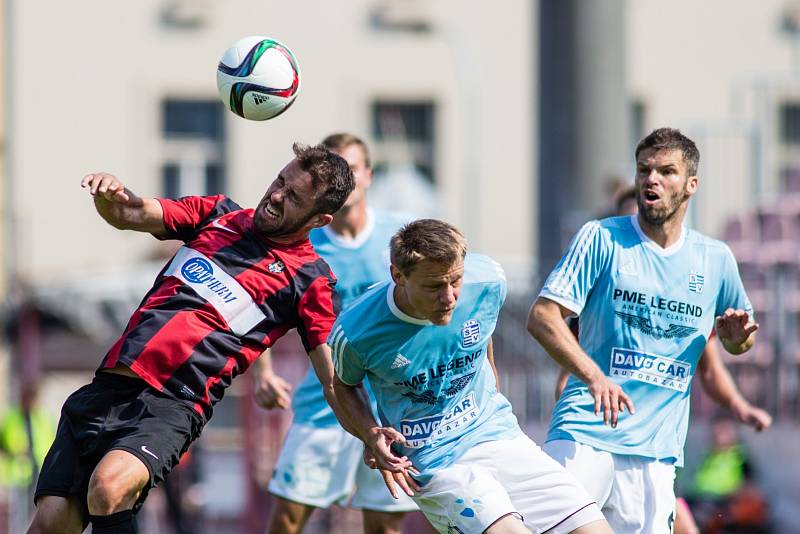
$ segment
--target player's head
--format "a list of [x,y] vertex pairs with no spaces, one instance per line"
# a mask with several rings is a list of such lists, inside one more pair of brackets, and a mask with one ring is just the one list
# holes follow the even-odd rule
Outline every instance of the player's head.
[[322,145],[344,158],[349,165],[355,179],[355,188],[342,206],[346,209],[358,204],[366,199],[366,192],[372,181],[372,171],[370,157],[367,145],[357,136],[347,133],[335,133],[328,136],[322,141]]
[[427,319],[434,324],[445,325],[450,322],[460,293],[464,270],[464,260],[467,249],[467,242],[463,235],[457,228],[443,221],[432,219],[421,219],[405,225],[392,237],[390,245],[392,278],[398,287],[395,295],[399,308],[417,318]]
[[296,157],[284,167],[268,189],[255,210],[254,219],[255,228],[269,238],[284,241],[292,241],[303,239],[312,228],[323,226],[331,222],[333,213],[339,210],[354,187],[353,175],[347,163],[343,158],[320,145],[310,147],[295,143],[292,148]]
[[698,183],[697,172],[699,161],[699,152],[694,142],[682,134],[679,130],[670,128],[660,128],[652,132],[636,146],[636,175],[635,182],[640,218],[650,225],[659,226],[673,219],[682,220],[685,213],[688,200],[697,190]]

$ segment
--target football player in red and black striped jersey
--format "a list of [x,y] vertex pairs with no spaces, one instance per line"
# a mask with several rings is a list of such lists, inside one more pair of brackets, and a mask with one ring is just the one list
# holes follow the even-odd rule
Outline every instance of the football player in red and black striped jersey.
[[232,378],[245,371],[261,353],[289,330],[296,327],[326,392],[326,398],[333,403],[332,364],[325,340],[335,319],[332,297],[335,279],[328,265],[316,254],[307,237],[311,229],[327,225],[355,187],[347,161],[322,146],[308,147],[294,144],[294,157],[280,172],[255,209],[243,209],[225,196],[187,197],[175,200],[137,197],[114,175],[103,173],[88,174],[81,183],[93,196],[97,212],[115,228],[148,232],[160,239],[178,239],[184,243],[158,276],[121,336],[104,357],[94,380],[71,395],[64,404],[56,439],[42,467],[35,495],[37,509],[29,533],[79,533],[90,521],[95,534],[136,532],[134,516],[150,488],[162,480],[201,431]]

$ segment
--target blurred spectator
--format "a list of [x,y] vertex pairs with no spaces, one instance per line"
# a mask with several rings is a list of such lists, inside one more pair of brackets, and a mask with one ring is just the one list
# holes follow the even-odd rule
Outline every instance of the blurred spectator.
[[32,489],[44,458],[55,436],[55,422],[48,411],[38,405],[38,389],[35,383],[28,383],[21,386],[19,406],[8,406],[0,416],[0,484],[2,488],[3,498],[8,506],[9,520],[12,531],[21,531],[28,516],[27,509],[31,502]]
[[725,414],[714,419],[711,430],[711,448],[707,453],[694,475],[689,502],[704,533],[743,533],[754,534],[770,532],[767,503],[755,483],[753,466],[745,447],[740,441],[735,421]]

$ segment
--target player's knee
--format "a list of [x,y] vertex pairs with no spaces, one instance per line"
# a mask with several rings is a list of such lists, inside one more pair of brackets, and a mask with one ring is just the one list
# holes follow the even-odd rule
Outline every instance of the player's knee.
[[142,488],[136,483],[125,477],[117,476],[113,473],[108,471],[96,470],[90,479],[87,497],[87,502],[90,515],[109,515],[116,512],[132,508]]

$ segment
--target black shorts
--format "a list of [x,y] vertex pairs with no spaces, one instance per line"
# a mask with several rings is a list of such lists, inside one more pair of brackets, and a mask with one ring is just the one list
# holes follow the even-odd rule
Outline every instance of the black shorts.
[[146,465],[150,475],[150,482],[143,490],[133,510],[138,512],[150,489],[160,483],[178,462],[181,456],[201,432],[204,422],[201,416],[186,404],[159,392],[140,379],[100,371],[91,383],[84,386],[69,396],[63,405],[55,439],[43,463],[34,497],[35,502],[41,496],[78,497],[82,505],[85,522],[88,518],[87,495],[89,480],[96,466],[106,453],[112,450],[124,450],[136,456]]

